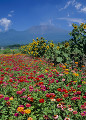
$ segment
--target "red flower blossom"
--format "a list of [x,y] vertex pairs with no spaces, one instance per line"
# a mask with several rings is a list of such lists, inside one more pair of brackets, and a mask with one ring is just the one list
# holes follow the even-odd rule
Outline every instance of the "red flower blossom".
[[50,97],[50,94],[48,93],[47,92],[46,97]]
[[39,101],[40,103],[44,103],[44,99],[40,99]]
[[67,97],[68,97],[68,94],[65,94],[62,96]]
[[81,91],[77,91],[77,94],[81,94]]
[[72,97],[71,100],[77,100],[77,97]]
[[56,101],[58,101],[58,102],[62,100],[63,99],[57,98]]
[[38,80],[36,81],[39,81],[39,78],[38,77],[34,79]]
[[10,78],[9,82],[13,82],[12,78],[11,80]]
[[43,82],[39,82],[39,85],[43,85]]
[[33,102],[33,98],[29,98],[31,99],[29,100]]
[[57,91],[61,92],[61,88],[58,88]]
[[20,94],[24,93],[22,92],[24,91],[18,91],[15,93]]
[[0,81],[0,84],[2,84],[2,81]]
[[10,102],[8,100],[6,103],[7,106],[10,106]]

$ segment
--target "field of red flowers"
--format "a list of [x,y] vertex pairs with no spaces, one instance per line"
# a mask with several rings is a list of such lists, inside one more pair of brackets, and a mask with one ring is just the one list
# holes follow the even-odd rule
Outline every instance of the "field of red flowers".
[[75,66],[76,65],[74,69],[72,69],[71,64],[59,64],[55,67],[53,67],[53,63],[49,63],[43,58],[34,58],[34,59],[23,54],[19,54],[9,55],[5,54],[7,55],[0,55],[0,120],[55,120],[53,119],[62,120],[85,120],[86,114],[86,73],[82,71],[83,70],[78,68],[78,62],[75,62]]

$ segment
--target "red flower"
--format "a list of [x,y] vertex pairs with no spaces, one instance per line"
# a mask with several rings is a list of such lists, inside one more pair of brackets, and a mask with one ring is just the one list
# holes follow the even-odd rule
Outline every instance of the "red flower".
[[59,101],[62,99],[58,98],[55,100],[59,102]]
[[34,79],[36,79],[38,82],[39,78],[38,77]]
[[7,106],[10,106],[10,102],[8,100],[6,103]]
[[33,102],[33,98],[29,98],[31,99],[29,100]]
[[46,97],[50,97],[50,94],[48,93],[47,92]]
[[43,82],[39,82],[39,85],[43,85]]
[[58,88],[57,91],[61,92],[61,88]]
[[62,96],[67,97],[68,97],[68,94],[65,94]]
[[2,81],[0,81],[0,84],[2,84]]
[[86,98],[86,96],[83,96],[83,98]]
[[1,74],[1,78],[2,77],[5,75]]
[[44,99],[40,99],[39,101],[40,103],[44,103]]
[[13,82],[12,78],[11,80],[10,78],[9,82]]
[[77,91],[77,94],[81,94],[81,91]]

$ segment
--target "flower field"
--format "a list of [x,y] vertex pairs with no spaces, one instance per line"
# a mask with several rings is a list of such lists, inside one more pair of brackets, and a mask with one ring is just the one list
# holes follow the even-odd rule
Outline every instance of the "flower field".
[[53,119],[62,120],[85,120],[86,116],[86,74],[83,70],[78,67],[78,62],[75,62],[75,67],[76,68],[72,69],[71,64],[66,64],[68,63],[62,64],[57,64],[54,68],[54,63],[49,63],[42,57],[33,58],[28,56],[24,54],[14,54],[10,55],[6,54],[5,55],[1,54],[0,57],[0,120],[55,120]]

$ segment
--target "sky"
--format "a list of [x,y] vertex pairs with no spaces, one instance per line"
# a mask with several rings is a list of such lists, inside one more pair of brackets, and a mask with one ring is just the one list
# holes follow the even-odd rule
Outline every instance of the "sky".
[[86,21],[86,0],[0,0],[0,32],[9,30],[10,29],[14,29],[18,31],[23,31],[28,29],[33,26],[46,25],[52,25],[58,28],[61,28],[67,30],[73,30],[72,23],[74,23],[78,25],[81,23],[85,23]]

